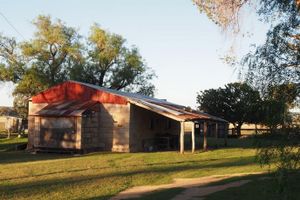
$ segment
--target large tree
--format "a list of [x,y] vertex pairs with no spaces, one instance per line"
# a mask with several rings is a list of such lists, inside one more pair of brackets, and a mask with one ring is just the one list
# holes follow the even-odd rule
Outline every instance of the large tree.
[[269,89],[275,85],[288,84],[292,83],[298,85],[299,89],[300,79],[300,34],[299,30],[300,24],[300,14],[299,9],[300,1],[296,0],[260,0],[256,1],[252,0],[193,0],[202,12],[206,13],[209,18],[225,30],[230,31],[238,31],[240,26],[241,13],[247,8],[255,9],[263,21],[272,25],[267,34],[267,38],[265,43],[247,54],[242,60],[241,64],[247,67],[248,70],[246,75],[248,83],[258,86],[262,92],[268,92]]
[[133,92],[138,92],[149,95],[153,95],[155,88],[150,81],[155,75],[153,71],[147,67],[136,47],[131,48],[125,47],[125,39],[118,35],[110,33],[102,29],[97,25],[92,26],[89,38],[85,40],[80,36],[75,28],[68,26],[60,20],[53,21],[50,16],[38,16],[33,22],[36,28],[36,31],[32,39],[18,43],[15,39],[0,35],[0,81],[11,81],[17,85],[13,93],[15,98],[14,103],[15,107],[24,118],[27,114],[27,99],[32,96],[45,89],[66,80],[71,79],[90,83],[119,90],[125,90]]
[[253,89],[245,83],[231,83],[222,88],[205,90],[200,92],[197,97],[197,101],[200,110],[208,113],[214,115],[219,116],[227,120],[235,126],[238,135],[241,135],[241,128],[244,122],[253,122],[253,116],[258,109],[260,101],[260,97],[259,92]]
[[122,36],[111,33],[103,29],[95,23],[91,28],[90,34],[88,38],[87,52],[86,56],[85,63],[78,65],[74,65],[71,71],[71,79],[79,80],[100,86],[118,90],[123,90],[140,93],[152,96],[154,95],[154,86],[150,81],[155,76],[154,72],[147,67],[138,50],[136,47],[129,48],[125,45],[126,41]]
[[281,127],[286,127],[292,124],[292,116],[289,110],[294,107],[297,102],[296,98],[299,96],[299,92],[300,92],[297,85],[293,84],[282,84],[280,85],[276,85],[269,88],[267,93],[263,96],[264,100],[261,107],[262,108],[261,112],[263,115],[263,124],[264,124],[270,127],[272,131],[276,129],[278,125],[281,125]]
[[[247,82],[260,87],[258,87],[266,99],[262,105],[263,110],[266,114],[264,118],[266,123],[273,126],[286,121],[286,109],[290,104],[294,97],[299,100],[300,80],[300,0],[197,0],[193,0],[199,7],[201,11],[205,12],[207,16],[219,25],[224,29],[229,30],[239,31],[240,14],[247,3],[256,4],[253,7],[265,22],[271,23],[270,29],[267,34],[267,38],[264,44],[259,46],[244,57],[241,63],[247,67]],[[280,193],[283,194],[282,199],[287,199],[288,192],[285,192],[288,185],[288,172],[292,170],[299,170],[300,166],[300,156],[299,139],[296,134],[299,130],[282,129],[283,137],[280,141],[270,145],[269,147],[258,149],[258,157],[262,164],[276,165],[280,189]],[[294,85],[299,93],[289,93],[292,91],[281,86],[282,85]]]
[[37,30],[31,40],[17,43],[15,39],[2,36],[0,38],[0,55],[1,59],[0,68],[0,81],[10,81],[16,84],[16,87],[13,93],[15,98],[14,102],[14,106],[21,116],[26,117],[27,113],[27,99],[31,96],[55,84],[68,79],[66,72],[68,69],[68,64],[71,59],[78,59],[80,56],[80,49],[79,36],[74,28],[68,27],[59,20],[55,22],[52,22],[50,16],[38,16],[37,19],[32,23],[36,26]]

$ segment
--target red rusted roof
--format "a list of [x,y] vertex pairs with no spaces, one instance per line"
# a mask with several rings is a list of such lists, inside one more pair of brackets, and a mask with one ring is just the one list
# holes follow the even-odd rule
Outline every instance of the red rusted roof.
[[[61,104],[61,102],[75,101],[86,102],[92,101],[97,102],[103,103],[124,104],[130,103],[149,110],[178,121],[185,121],[208,120],[227,122],[226,120],[201,112],[188,108],[184,106],[172,103],[165,100],[150,97],[134,93],[130,93],[126,92],[109,89],[86,83],[79,82],[75,81],[68,81],[63,83],[56,86],[52,87],[45,91],[31,98],[33,103],[40,103]],[[66,112],[65,114],[71,113],[72,108],[74,112],[75,107],[71,107],[63,111],[59,111],[59,109],[50,109],[44,111],[39,114],[45,112],[49,114],[49,111],[57,114],[64,115],[63,113]]]
[[123,97],[103,90],[99,90],[80,83],[72,81],[68,81],[61,84],[52,87],[47,90],[44,91],[31,98],[33,103],[53,103],[65,101],[71,101],[75,100],[83,102],[84,101],[97,101],[103,103],[126,104],[127,104],[127,100]]
[[64,116],[66,117],[71,116],[80,116],[88,109],[94,106],[99,102],[95,101],[86,101],[82,102],[74,101],[63,101],[65,102],[60,102],[52,103],[48,105],[44,108],[32,115],[47,116],[53,116],[57,117]]

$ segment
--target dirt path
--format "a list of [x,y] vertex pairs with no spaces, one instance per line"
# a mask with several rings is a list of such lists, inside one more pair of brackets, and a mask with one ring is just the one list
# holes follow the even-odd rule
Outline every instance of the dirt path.
[[240,173],[242,174],[219,175],[205,177],[197,178],[190,178],[174,179],[173,183],[169,184],[150,186],[139,186],[131,188],[121,192],[117,195],[111,198],[110,200],[119,200],[133,198],[139,198],[147,193],[162,189],[181,188],[187,188],[183,192],[173,198],[173,200],[187,200],[198,199],[212,193],[220,191],[232,187],[238,187],[249,182],[251,180],[246,180],[236,181],[222,185],[201,187],[210,183],[217,182],[223,180],[227,178],[243,176],[248,175],[259,174],[261,173]]

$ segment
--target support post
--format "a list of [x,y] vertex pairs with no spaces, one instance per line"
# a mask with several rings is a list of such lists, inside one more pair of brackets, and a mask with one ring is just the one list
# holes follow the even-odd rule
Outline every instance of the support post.
[[184,122],[180,122],[180,153],[183,154],[184,152]]
[[224,124],[225,129],[224,132],[224,146],[227,147],[227,140],[229,127],[228,124]]
[[207,123],[208,122],[204,121],[203,134],[203,138],[204,136],[203,141],[203,150],[206,151],[207,151]]
[[218,128],[218,123],[216,121],[215,128],[215,138],[218,138],[218,131],[219,133]]
[[192,122],[192,130],[191,134],[192,144],[192,153],[196,152],[195,151],[195,124],[196,123]]

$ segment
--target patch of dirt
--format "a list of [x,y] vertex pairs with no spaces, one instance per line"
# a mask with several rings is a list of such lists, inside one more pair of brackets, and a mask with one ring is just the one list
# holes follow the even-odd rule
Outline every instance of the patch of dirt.
[[204,199],[204,197],[210,194],[217,192],[233,187],[239,187],[251,181],[249,180],[243,180],[239,181],[236,181],[222,185],[215,186],[201,187],[195,187],[189,188],[185,190],[181,193],[173,198],[172,200],[183,200]]
[[127,189],[121,192],[117,195],[111,198],[110,200],[118,200],[134,198],[138,198],[148,193],[159,190],[163,189],[182,188],[187,188],[183,192],[173,198],[173,200],[183,200],[201,199],[206,196],[212,193],[220,191],[232,187],[238,187],[251,181],[247,180],[236,181],[222,185],[214,186],[203,186],[205,185],[223,180],[227,178],[243,176],[247,175],[262,174],[260,173],[239,173],[241,174],[219,175],[212,176],[197,178],[188,178],[174,179],[174,182],[169,184],[151,186],[139,186]]

